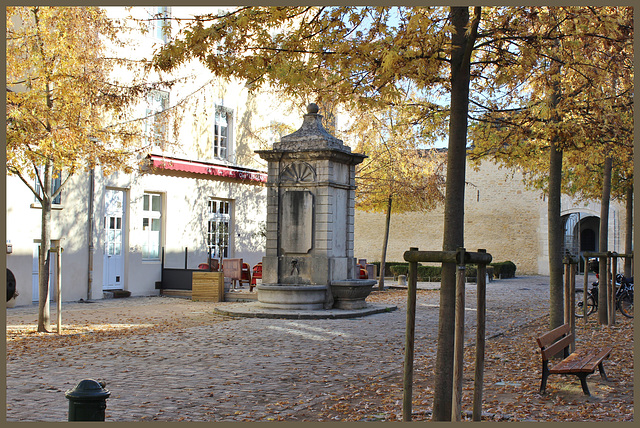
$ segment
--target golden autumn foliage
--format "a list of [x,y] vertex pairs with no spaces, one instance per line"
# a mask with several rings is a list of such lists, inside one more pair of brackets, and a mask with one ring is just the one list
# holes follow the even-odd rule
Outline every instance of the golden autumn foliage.
[[[566,154],[565,191],[578,195],[594,181],[591,173],[580,166],[586,162],[575,157],[577,152],[597,154],[612,145],[628,152],[632,134],[633,54],[633,12],[631,7],[484,7],[470,51],[469,138],[474,144],[473,157],[497,157],[507,167],[523,169],[530,184],[542,188],[546,187],[548,140],[557,135]],[[444,98],[439,104],[417,99],[410,109],[422,108],[421,120],[431,134],[442,133],[449,117],[446,98],[451,90],[449,75],[452,55],[451,35],[453,27],[449,7],[299,7],[238,7],[213,15],[199,15],[157,53],[153,63],[159,70],[171,70],[194,59],[202,62],[216,75],[244,79],[256,88],[265,83],[280,88],[285,94],[313,96],[318,103],[328,100],[341,104],[357,114],[367,108],[402,108],[404,82],[410,82],[433,99]],[[561,92],[558,104],[552,107],[548,104],[549,88],[557,83]],[[561,65],[556,76],[549,72],[553,61]],[[615,141],[602,142],[603,132],[615,137]]]
[[[596,199],[600,197],[602,184],[602,167],[605,155],[615,152],[616,166],[617,194],[622,195],[633,174],[632,152],[633,144],[633,9],[628,7],[565,7],[561,8],[533,8],[523,15],[524,20],[511,20],[521,24],[511,27],[500,51],[504,61],[511,62],[513,66],[496,68],[495,83],[484,89],[495,95],[484,102],[469,133],[474,145],[472,159],[492,158],[506,166],[523,170],[527,184],[544,190],[548,190],[549,150],[551,140],[555,139],[564,156],[562,188],[564,192],[583,199]],[[555,105],[549,105],[548,99],[552,86],[559,92]],[[478,62],[491,63],[491,56],[483,53]],[[550,73],[552,62],[559,65],[555,74]],[[503,19],[487,15],[487,19]]]
[[[69,178],[79,171],[91,169],[99,165],[105,174],[118,170],[131,171],[135,164],[135,151],[141,140],[141,122],[132,119],[131,110],[148,88],[135,77],[126,83],[113,80],[111,74],[116,63],[123,64],[126,60],[116,61],[105,48],[107,42],[118,45],[118,32],[114,23],[106,17],[104,10],[96,7],[61,7],[21,6],[6,8],[6,42],[7,172],[18,177],[33,193],[41,206],[40,272],[49,272],[52,200],[62,192]],[[50,328],[48,275],[41,274],[39,282],[39,308],[38,331],[46,331]],[[56,178],[60,179],[58,188],[53,188],[51,181]]]
[[136,128],[116,125],[125,118],[130,119],[128,107],[138,100],[143,88],[118,86],[109,76],[113,66],[104,49],[105,40],[117,41],[117,31],[102,9],[91,7],[8,7],[7,12],[7,164],[8,172],[26,177],[34,175],[33,167],[44,165],[46,160],[50,160],[55,170],[70,174],[100,164],[107,171],[124,168],[131,170],[130,157],[139,136]]
[[427,148],[415,127],[401,111],[389,109],[384,111],[368,111],[358,118],[348,132],[354,135],[354,139],[357,143],[355,150],[368,156],[363,163],[357,166],[356,177],[357,184],[356,207],[365,211],[383,212],[387,209],[388,199],[393,198],[393,212],[406,212],[432,209],[444,200],[444,155],[436,150]]

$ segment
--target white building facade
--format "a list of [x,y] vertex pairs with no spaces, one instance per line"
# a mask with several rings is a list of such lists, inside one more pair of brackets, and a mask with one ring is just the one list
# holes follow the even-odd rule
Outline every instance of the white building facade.
[[[160,294],[155,284],[160,281],[162,261],[168,267],[195,269],[209,258],[241,258],[252,267],[261,260],[264,251],[266,215],[266,163],[253,153],[279,138],[272,125],[285,123],[292,128],[299,125],[301,115],[298,111],[288,120],[286,103],[271,96],[268,92],[252,93],[240,82],[221,82],[198,63],[184,66],[178,73],[186,79],[168,89],[154,91],[139,107],[139,117],[143,117],[148,148],[138,155],[139,169],[132,174],[116,173],[106,176],[100,168],[74,175],[65,186],[52,212],[52,239],[62,239],[62,301],[71,301],[102,298],[105,291],[126,290],[135,296]],[[19,295],[14,304],[25,305],[38,301],[38,246],[41,210],[33,194],[17,177],[7,175],[7,242],[11,243],[12,253],[7,256],[7,268],[15,274]],[[132,33],[127,43],[130,57],[150,57],[154,50],[168,39],[169,33],[163,28],[171,21],[154,20],[147,34]],[[132,14],[143,20],[158,14],[187,16],[191,13],[205,13],[204,8],[149,8],[133,8]],[[155,113],[170,109],[172,114],[169,123],[158,123]],[[127,12],[122,8],[107,8],[110,17],[124,17]],[[52,263],[50,295],[53,300],[54,276]]]

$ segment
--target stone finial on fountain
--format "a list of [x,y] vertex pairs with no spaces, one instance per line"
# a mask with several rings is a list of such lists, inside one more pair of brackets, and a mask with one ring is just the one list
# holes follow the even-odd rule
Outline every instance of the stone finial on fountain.
[[307,107],[307,113],[310,114],[318,114],[319,110],[319,108],[317,104],[315,103],[310,103]]
[[281,138],[280,142],[273,143],[273,150],[291,151],[323,150],[330,149],[350,153],[351,149],[343,144],[343,141],[333,136],[326,131],[322,124],[322,115],[318,114],[319,110],[318,104],[310,103],[307,107],[307,113],[303,117],[303,123],[299,130]]

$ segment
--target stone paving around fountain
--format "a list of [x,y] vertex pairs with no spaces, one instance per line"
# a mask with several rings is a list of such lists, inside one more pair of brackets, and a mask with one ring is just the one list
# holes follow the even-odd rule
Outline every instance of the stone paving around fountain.
[[[9,348],[6,369],[7,421],[67,421],[68,403],[63,393],[85,377],[104,380],[112,395],[107,401],[106,421],[164,420],[221,421],[268,420],[276,415],[291,418],[313,405],[340,396],[347,386],[373,379],[402,376],[406,311],[403,303],[396,310],[357,318],[308,320],[288,319],[234,318],[213,315],[213,309],[220,304],[165,297],[131,298],[98,301],[93,303],[64,303],[63,308],[64,322],[115,322],[133,317],[140,323],[152,323],[165,317],[178,324],[172,328],[142,331],[69,346],[36,346],[28,352],[13,354]],[[487,338],[545,314],[548,309],[549,286],[547,277],[523,277],[489,283],[487,290]],[[438,312],[438,292],[418,293],[415,357],[435,355]],[[35,322],[36,306],[7,308],[7,325],[9,329]],[[467,284],[467,341],[473,341],[475,320],[475,284]],[[203,322],[192,322],[200,316]]]

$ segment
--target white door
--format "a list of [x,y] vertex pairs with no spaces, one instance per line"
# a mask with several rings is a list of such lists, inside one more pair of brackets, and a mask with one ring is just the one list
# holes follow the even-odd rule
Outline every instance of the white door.
[[124,244],[123,233],[125,221],[125,200],[123,191],[107,189],[105,199],[105,216],[103,225],[105,236],[104,266],[103,275],[103,289],[107,290],[114,289],[124,289],[124,284],[123,280],[124,276]]
[[[39,244],[35,243],[33,251],[32,278],[32,302],[39,302]],[[53,301],[55,297],[55,281],[54,268],[56,264],[56,254],[51,252],[50,257],[50,266],[49,277],[49,291],[50,301]]]

